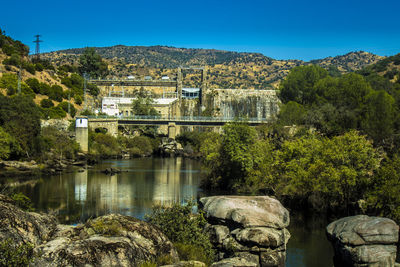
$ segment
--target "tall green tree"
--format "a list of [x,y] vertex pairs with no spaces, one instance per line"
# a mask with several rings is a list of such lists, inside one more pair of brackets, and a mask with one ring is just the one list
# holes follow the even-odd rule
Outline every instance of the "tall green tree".
[[394,126],[396,115],[395,101],[394,98],[384,91],[374,91],[367,96],[364,115],[362,121],[362,127],[368,135],[372,137],[375,142],[382,145],[382,141],[392,136],[394,132]]
[[290,101],[294,101],[301,104],[311,104],[315,102],[316,98],[316,94],[314,86],[319,80],[328,76],[328,72],[324,69],[316,65],[312,65],[308,66],[302,66],[296,67],[291,70],[289,74],[286,78],[281,84],[280,89],[280,97],[283,102],[286,103]]
[[78,70],[82,75],[86,73],[86,74],[90,75],[91,78],[96,78],[105,76],[108,72],[108,67],[107,63],[103,60],[99,54],[97,54],[94,48],[90,48],[88,47],[80,57],[79,60],[79,66]]
[[275,176],[280,178],[276,180],[276,191],[280,194],[302,199],[309,199],[313,196],[319,196],[319,201],[314,204],[321,205],[335,203],[340,206],[347,207],[351,201],[356,201],[364,196],[367,190],[371,177],[378,168],[382,156],[380,154],[364,136],[360,135],[355,131],[351,131],[343,135],[334,137],[330,139],[325,137],[319,137],[315,135],[306,135],[300,138],[286,141],[280,150],[276,151],[274,164],[276,173]]
[[14,138],[15,138],[24,154],[28,157],[32,156],[39,149],[37,146],[40,133],[40,123],[41,113],[39,108],[33,101],[31,97],[23,95],[18,95],[10,97],[4,96],[0,94],[0,126]]

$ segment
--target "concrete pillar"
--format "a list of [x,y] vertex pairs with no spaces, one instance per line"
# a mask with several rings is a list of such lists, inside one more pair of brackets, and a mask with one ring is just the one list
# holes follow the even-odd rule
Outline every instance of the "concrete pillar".
[[87,153],[88,151],[88,118],[86,117],[80,116],[82,117],[76,117],[75,131],[76,141],[79,144],[82,151],[82,152]]
[[175,139],[176,135],[176,126],[175,122],[169,122],[168,125],[168,138]]

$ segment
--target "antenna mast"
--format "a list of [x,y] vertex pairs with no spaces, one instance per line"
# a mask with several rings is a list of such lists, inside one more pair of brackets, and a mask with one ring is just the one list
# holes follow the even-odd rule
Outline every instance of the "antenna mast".
[[36,48],[35,52],[36,58],[38,61],[40,58],[40,42],[44,42],[41,40],[40,41],[40,36],[42,35],[37,35],[33,36],[36,37],[36,40],[32,42],[36,43]]

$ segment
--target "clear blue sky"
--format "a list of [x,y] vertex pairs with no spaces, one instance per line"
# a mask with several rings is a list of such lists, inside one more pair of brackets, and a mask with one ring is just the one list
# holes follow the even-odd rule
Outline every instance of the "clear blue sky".
[[276,59],[300,59],[307,60],[339,55],[354,51],[362,50],[381,55],[392,55],[400,52],[400,0],[381,0],[377,1],[365,0],[240,0],[166,1],[158,0],[125,1],[121,0],[105,1],[80,0],[38,1],[30,0],[14,1],[8,0],[1,3],[0,27],[8,35],[29,45],[32,53],[35,48],[33,41],[35,34],[41,34],[44,41],[41,45],[41,52],[90,46],[135,45],[164,45],[189,48],[210,48],[235,51],[258,52]]

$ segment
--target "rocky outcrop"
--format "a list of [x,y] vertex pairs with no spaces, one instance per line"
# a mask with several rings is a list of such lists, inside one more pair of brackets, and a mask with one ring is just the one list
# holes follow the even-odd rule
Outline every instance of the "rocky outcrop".
[[333,222],[327,226],[327,237],[333,245],[335,253],[334,260],[336,266],[354,266],[358,267],[365,266],[376,266],[383,267],[395,265],[396,253],[397,249],[396,245],[399,238],[399,226],[393,221],[387,218],[375,217],[371,217],[364,215],[346,217]]
[[200,199],[208,223],[206,230],[210,235],[215,247],[219,253],[218,257],[220,261],[213,264],[213,266],[261,266],[265,267],[274,266],[285,266],[286,250],[286,245],[290,237],[289,233],[286,229],[290,222],[289,213],[278,200],[267,196],[214,196]]
[[138,266],[143,262],[153,262],[160,256],[167,256],[173,261],[179,261],[177,253],[172,244],[160,230],[149,224],[132,217],[113,214],[99,217],[77,226],[57,225],[56,219],[52,216],[30,212],[25,212],[16,207],[11,199],[0,195],[0,240],[10,239],[17,244],[24,243],[30,243],[34,245],[35,255],[40,255],[34,258],[32,266]]
[[26,212],[15,206],[15,202],[11,199],[3,195],[0,195],[0,240],[4,240],[11,239],[16,244],[25,244],[29,243],[33,245],[38,245],[49,240],[57,227],[57,222],[55,217],[53,216],[31,212]]
[[158,149],[158,154],[160,154],[162,156],[168,156],[166,157],[175,156],[182,156],[184,152],[181,144],[176,142],[174,139],[168,138],[162,138],[161,142]]

